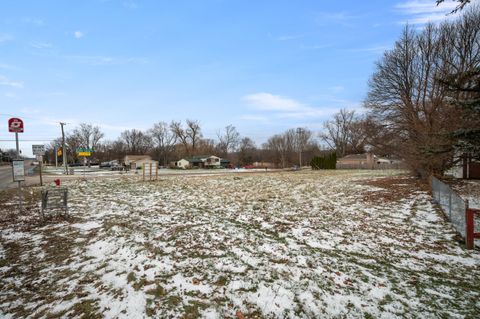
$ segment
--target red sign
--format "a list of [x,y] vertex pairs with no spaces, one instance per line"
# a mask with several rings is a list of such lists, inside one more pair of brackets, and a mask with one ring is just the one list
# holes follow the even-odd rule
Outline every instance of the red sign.
[[23,133],[24,131],[24,127],[23,122],[21,119],[17,118],[10,118],[8,121],[9,132]]

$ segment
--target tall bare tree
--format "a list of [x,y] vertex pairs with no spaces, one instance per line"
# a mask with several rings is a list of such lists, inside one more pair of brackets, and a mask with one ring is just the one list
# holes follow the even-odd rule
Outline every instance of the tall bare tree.
[[240,134],[233,125],[229,125],[225,127],[223,132],[218,131],[217,134],[219,141],[218,147],[221,152],[221,156],[227,156],[229,152],[234,152],[238,146],[238,145],[240,141]]
[[238,160],[240,165],[248,165],[253,163],[256,159],[257,148],[254,142],[251,138],[247,137],[243,137],[245,138],[242,138],[239,144],[238,151]]
[[144,154],[148,153],[152,146],[152,142],[151,137],[147,134],[139,130],[133,129],[131,130],[126,130],[121,133],[121,138],[125,145],[125,149],[128,154],[135,155]]
[[164,166],[167,166],[169,157],[173,151],[177,140],[177,135],[173,133],[169,126],[166,122],[160,122],[154,124],[153,128],[148,131],[152,139],[153,143],[155,147],[159,162],[162,161]]
[[354,110],[341,109],[340,111],[333,115],[333,119],[329,120],[324,123],[324,131],[319,136],[330,148],[336,150],[338,157],[342,157],[351,152],[362,152],[364,143],[362,136],[361,127],[362,129],[361,120],[356,115]]
[[309,130],[305,128],[300,128],[300,127],[295,130],[295,148],[299,155],[299,165],[301,168],[302,164],[302,153],[310,142],[313,134],[312,131]]
[[197,146],[202,137],[201,129],[200,124],[198,121],[186,119],[186,126],[184,127],[181,122],[172,121],[170,125],[170,129],[175,135],[183,146],[186,157],[187,156],[196,155]]
[[365,105],[370,109],[369,120],[377,129],[372,140],[378,142],[379,136],[392,137],[390,141],[382,141],[394,152],[405,159],[408,165],[419,175],[426,176],[432,173],[441,173],[452,164],[454,145],[451,133],[465,124],[462,118],[463,111],[452,102],[447,89],[440,80],[451,74],[458,74],[471,67],[479,65],[480,57],[479,48],[480,12],[477,6],[472,9],[464,14],[458,20],[437,25],[429,24],[419,34],[407,26],[392,50],[386,52],[383,57],[377,64],[377,69],[369,84],[370,89]]
[[[74,138],[77,141],[80,147],[87,148],[95,150],[98,146],[100,141],[104,136],[104,132],[101,132],[100,127],[85,123],[81,123],[78,127],[75,128],[71,134],[71,142]],[[91,157],[88,157],[87,160],[89,167],[90,165]]]

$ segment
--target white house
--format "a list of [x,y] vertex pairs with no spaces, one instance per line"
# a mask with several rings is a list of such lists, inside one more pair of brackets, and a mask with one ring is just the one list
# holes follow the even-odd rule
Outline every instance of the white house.
[[124,159],[124,163],[126,166],[130,166],[130,167],[133,171],[134,169],[142,167],[144,163],[149,163],[152,161],[151,156],[147,155],[126,155]]
[[185,169],[194,167],[199,168],[218,168],[222,167],[222,164],[226,165],[230,164],[228,160],[223,160],[219,157],[211,155],[212,156],[204,155],[194,156],[190,158],[184,159],[174,162],[174,167]]

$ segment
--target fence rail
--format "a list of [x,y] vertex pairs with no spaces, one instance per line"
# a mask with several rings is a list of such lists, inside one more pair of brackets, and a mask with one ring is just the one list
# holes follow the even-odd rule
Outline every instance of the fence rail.
[[[465,239],[467,239],[467,219],[468,201],[463,199],[448,185],[440,181],[440,180],[432,176],[431,181],[432,194],[435,202],[439,204],[444,213],[460,235]],[[479,246],[480,242],[476,241],[475,245]],[[473,225],[472,233],[474,231],[475,224]]]

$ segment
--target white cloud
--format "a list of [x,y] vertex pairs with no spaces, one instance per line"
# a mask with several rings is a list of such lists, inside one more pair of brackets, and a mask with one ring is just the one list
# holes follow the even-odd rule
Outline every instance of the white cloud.
[[84,37],[84,33],[80,31],[75,31],[73,34],[75,38],[79,39],[83,37]]
[[256,108],[260,110],[283,111],[290,111],[299,110],[305,107],[300,103],[292,99],[268,93],[256,93],[245,96],[243,99]]
[[368,47],[363,48],[353,49],[349,51],[356,52],[365,52],[377,54],[381,54],[390,49],[391,49],[391,47],[386,45],[380,45],[376,46]]
[[3,85],[12,87],[17,88],[23,88],[23,82],[15,81],[13,81],[4,76],[0,75],[0,85]]
[[403,14],[408,16],[405,21],[402,21],[402,23],[418,24],[424,24],[430,22],[437,22],[442,21],[448,19],[454,18],[458,14],[450,14],[457,6],[459,2],[453,1],[445,1],[437,6],[435,1],[429,0],[411,0],[399,3],[394,7]]
[[329,108],[319,108],[308,106],[300,102],[290,98],[278,95],[274,95],[269,93],[255,93],[243,97],[243,100],[247,102],[258,111],[265,111],[269,113],[258,115],[244,115],[242,119],[255,120],[262,120],[270,118],[289,119],[320,118],[330,114]]

